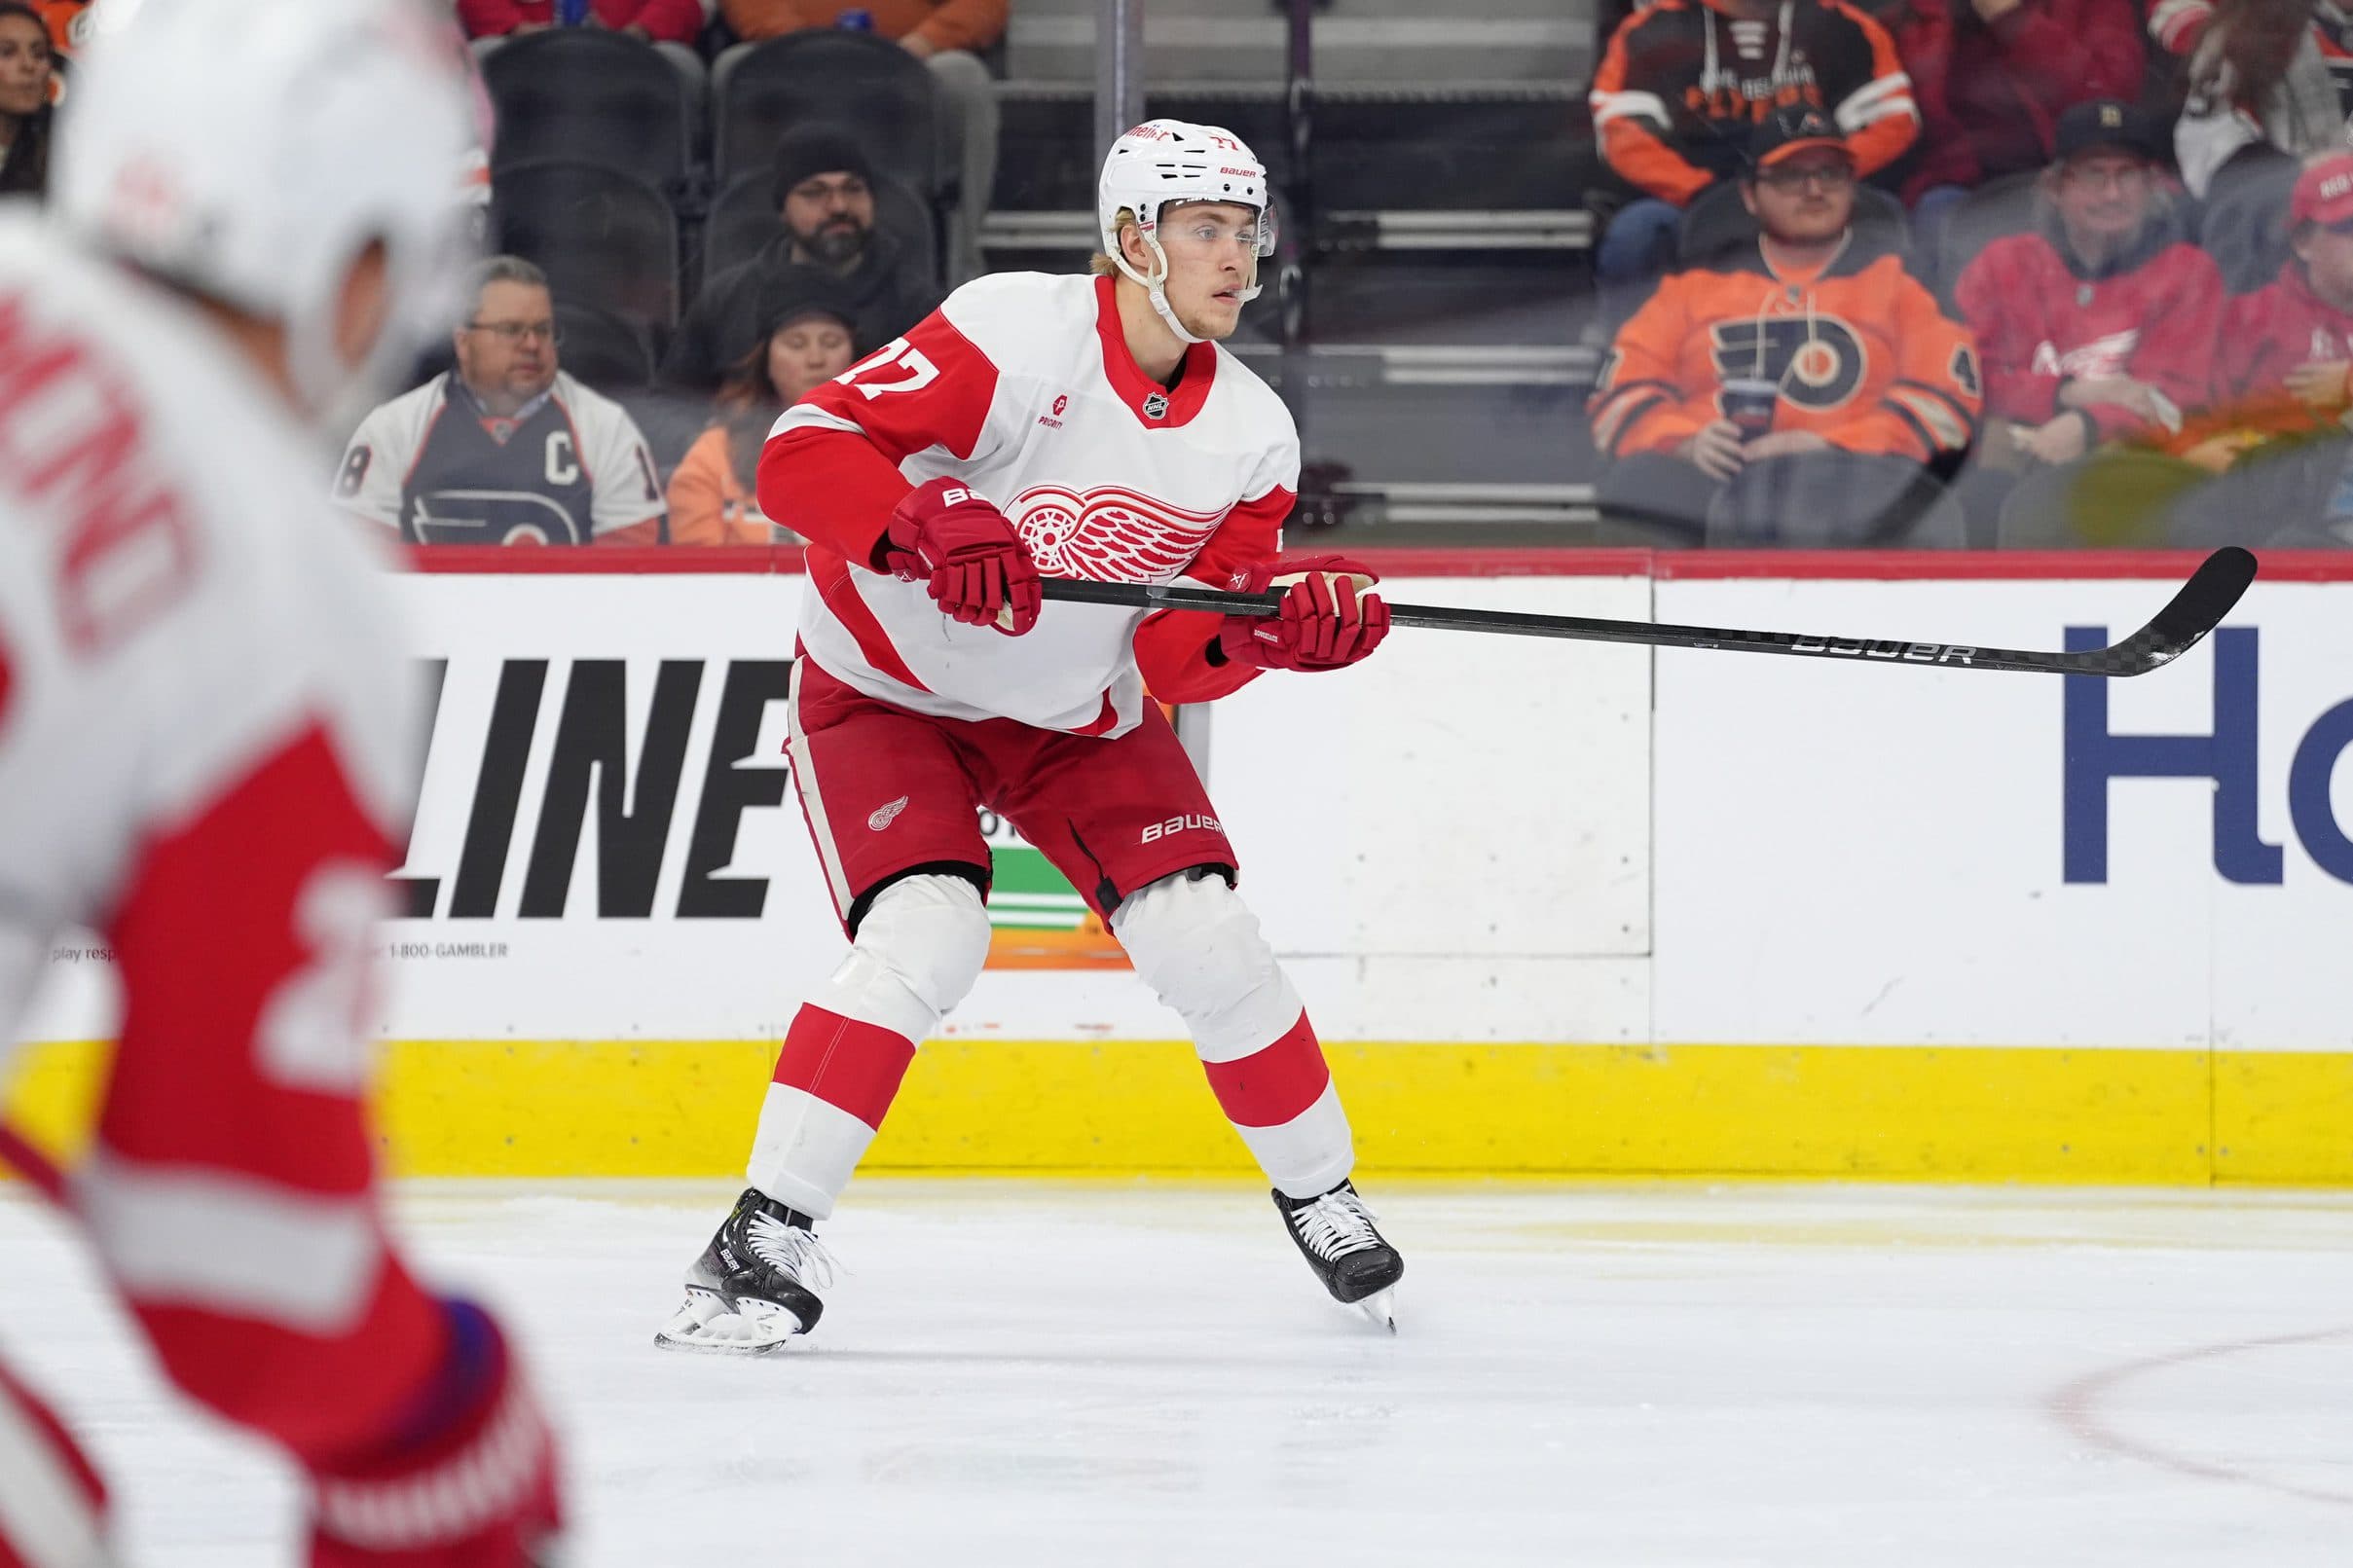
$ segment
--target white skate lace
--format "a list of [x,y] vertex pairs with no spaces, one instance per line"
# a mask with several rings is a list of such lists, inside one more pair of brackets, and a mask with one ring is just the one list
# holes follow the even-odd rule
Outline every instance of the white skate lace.
[[753,1255],[780,1271],[798,1284],[817,1292],[829,1288],[833,1282],[838,1262],[810,1228],[794,1226],[764,1213],[753,1215],[747,1227],[746,1244]]
[[1325,1194],[1313,1202],[1292,1210],[1288,1218],[1305,1243],[1326,1261],[1384,1245],[1372,1223],[1377,1217],[1354,1191],[1342,1190]]

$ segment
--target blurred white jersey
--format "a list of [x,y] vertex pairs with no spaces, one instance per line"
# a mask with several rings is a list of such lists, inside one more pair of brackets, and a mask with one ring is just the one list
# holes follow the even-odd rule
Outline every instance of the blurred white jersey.
[[[399,651],[369,549],[325,498],[324,463],[273,392],[216,344],[182,303],[60,239],[29,215],[0,217],[0,1079],[24,1002],[55,933],[71,924],[108,930],[134,904],[155,930],[177,901],[190,931],[222,927],[220,904],[192,892],[217,866],[169,877],[155,872],[208,816],[246,802],[237,876],[266,880],[287,842],[322,811],[343,810],[351,843],[405,817],[407,707]],[[375,872],[345,878],[336,895],[353,903],[381,889]],[[260,1064],[346,1078],[349,1061]],[[358,1049],[348,1035],[308,1047],[350,1059]],[[278,790],[263,799],[250,786],[276,765]],[[233,988],[234,959],[202,980]],[[340,774],[327,807],[315,781]]]
[[1127,350],[1110,278],[1009,273],[967,283],[911,332],[785,412],[771,436],[761,483],[764,510],[814,540],[801,634],[808,656],[864,694],[926,714],[964,719],[1000,717],[1077,734],[1121,735],[1138,723],[1145,695],[1133,646],[1142,612],[1048,602],[1033,631],[1017,638],[946,619],[924,587],[871,570],[866,550],[888,518],[895,493],[806,495],[806,482],[831,465],[796,470],[795,434],[832,431],[863,436],[912,484],[952,476],[1009,516],[1045,575],[1158,584],[1186,575],[1228,588],[1244,567],[1274,557],[1298,483],[1299,442],[1289,411],[1267,384],[1219,345],[1192,345],[1173,389],[1146,378]]

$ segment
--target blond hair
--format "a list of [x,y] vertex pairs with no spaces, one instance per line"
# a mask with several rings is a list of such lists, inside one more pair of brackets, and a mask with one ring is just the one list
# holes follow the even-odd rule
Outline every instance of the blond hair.
[[[1120,268],[1112,255],[1099,251],[1091,255],[1087,269],[1088,274],[1096,276],[1109,276],[1121,275]],[[1123,206],[1115,213],[1113,228],[1114,240],[1129,226],[1140,224],[1140,218],[1133,208]]]

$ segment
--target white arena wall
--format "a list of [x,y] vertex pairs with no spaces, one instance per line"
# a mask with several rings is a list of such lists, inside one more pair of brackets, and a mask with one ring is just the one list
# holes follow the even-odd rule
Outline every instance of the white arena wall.
[[[1243,886],[1310,1003],[1373,1169],[1456,1174],[1717,1174],[2168,1183],[2353,1181],[2353,966],[2340,953],[2353,911],[2353,788],[2335,766],[2353,732],[2353,563],[2280,555],[2213,641],[2151,676],[2110,682],[1400,630],[1377,659],[1339,675],[1267,678],[1186,723],[1244,865]],[[794,552],[432,552],[396,582],[436,701],[402,892],[413,913],[387,929],[384,1123],[395,1168],[441,1175],[721,1174],[737,1168],[784,1021],[842,947],[782,765],[782,682],[803,584]],[[1174,1021],[1044,884],[1034,854],[1000,832],[1000,956],[915,1069],[868,1169],[1192,1172],[1245,1168]],[[2194,563],[2175,556],[1666,556],[1635,552],[1376,553],[1392,601],[2029,647],[2119,637],[2148,617]],[[14,1112],[54,1143],[71,1144],[101,1074],[112,979],[102,947],[61,947]]]

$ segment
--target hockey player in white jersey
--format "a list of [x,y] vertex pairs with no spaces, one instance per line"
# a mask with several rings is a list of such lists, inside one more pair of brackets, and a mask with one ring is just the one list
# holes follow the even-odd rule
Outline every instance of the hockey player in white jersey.
[[[875,1133],[920,1042],[975,983],[987,950],[989,860],[974,808],[997,810],[1056,864],[1117,934],[1140,976],[1188,1023],[1219,1103],[1268,1176],[1287,1232],[1332,1295],[1385,1322],[1403,1263],[1351,1185],[1351,1133],[1304,1005],[1235,890],[1237,858],[1158,700],[1197,703],[1231,693],[1265,671],[1337,671],[1374,652],[1389,624],[1369,570],[1338,557],[1281,558],[1301,456],[1285,405],[1217,342],[1233,332],[1274,240],[1265,168],[1228,130],[1160,120],[1128,130],[1109,152],[1098,196],[1104,257],[1092,276],[997,275],[967,284],[916,328],[784,414],[762,453],[758,492],[767,515],[808,537],[810,581],[789,711],[791,770],[852,952],[788,1028],[749,1161],[747,1189],[686,1276],[686,1301],[656,1337],[670,1347],[769,1351],[818,1323],[827,1259],[815,1235]],[[1040,574],[1159,584],[1187,575],[1225,589],[1286,589],[1279,617],[1156,613],[1041,601]]]
[[[414,771],[412,679],[370,551],[325,503],[328,427],[444,318],[462,269],[455,178],[480,120],[461,39],[417,0],[149,0],[103,9],[61,128],[49,217],[26,205],[0,217],[0,1072],[53,940],[74,926],[99,930],[117,954],[125,1009],[92,1149],[55,1195],[79,1219],[107,1275],[176,1385],[218,1414],[276,1443],[308,1478],[307,1560],[317,1568],[515,1568],[551,1561],[560,1516],[553,1438],[497,1323],[479,1307],[421,1288],[386,1232],[365,1114],[370,956]],[[0,1374],[0,1568],[100,1568],[115,1561],[96,1472],[24,1385]]]

